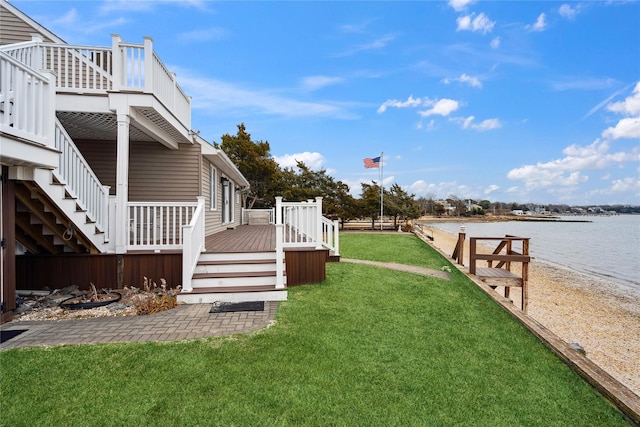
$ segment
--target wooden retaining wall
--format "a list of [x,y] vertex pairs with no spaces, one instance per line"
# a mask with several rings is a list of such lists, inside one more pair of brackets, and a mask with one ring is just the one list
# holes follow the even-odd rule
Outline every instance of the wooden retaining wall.
[[169,287],[174,287],[182,282],[182,253],[131,253],[123,255],[109,254],[76,254],[54,255],[24,255],[16,257],[16,289],[35,290],[46,288],[54,289],[73,285],[77,285],[80,289],[89,289],[92,282],[97,288],[105,288],[118,289],[127,286],[134,286],[139,288],[143,286],[145,276],[160,285],[160,278],[165,279]]
[[285,257],[287,281],[287,287],[305,284],[310,284],[323,282],[326,278],[326,263],[329,259],[329,250],[306,249],[292,250],[287,249],[285,252]]
[[[16,257],[16,288],[23,290],[57,289],[76,284],[82,290],[90,289],[92,282],[97,288],[120,289],[126,286],[142,287],[146,277],[160,285],[160,278],[165,279],[170,288],[182,283],[182,253],[130,253],[121,255],[113,254],[74,254],[52,255],[22,255]],[[287,286],[292,286],[322,282],[327,278],[325,265],[329,260],[329,250],[302,249],[285,251]]]

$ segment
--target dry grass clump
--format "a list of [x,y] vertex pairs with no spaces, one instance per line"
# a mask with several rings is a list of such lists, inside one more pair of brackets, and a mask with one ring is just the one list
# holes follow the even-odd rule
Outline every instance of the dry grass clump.
[[171,309],[177,306],[177,295],[180,291],[180,285],[176,288],[168,288],[165,278],[160,279],[161,283],[159,287],[156,282],[150,279],[145,276],[142,290],[131,298],[134,305],[137,315],[147,315]]

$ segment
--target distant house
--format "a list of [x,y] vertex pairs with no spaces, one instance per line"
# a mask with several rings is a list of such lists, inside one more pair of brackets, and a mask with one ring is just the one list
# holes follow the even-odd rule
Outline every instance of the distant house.
[[[175,74],[169,71],[154,51],[152,38],[144,38],[143,43],[128,43],[113,34],[110,47],[71,46],[5,0],[0,0],[0,164],[2,168],[2,320],[6,320],[15,306],[16,281],[23,288],[75,284],[111,287],[142,284],[143,276],[168,279],[170,284],[183,286],[179,300],[186,302],[206,302],[220,300],[285,299],[287,275],[284,251],[288,248],[337,254],[337,224],[322,217],[322,201],[295,203],[278,202],[277,209],[263,213],[242,210],[240,193],[250,185],[225,153],[200,137],[191,124],[191,98],[181,90]],[[255,256],[255,239],[239,240],[243,227],[258,227],[249,219],[263,218],[266,253]],[[232,240],[235,255],[217,259],[209,252]]]

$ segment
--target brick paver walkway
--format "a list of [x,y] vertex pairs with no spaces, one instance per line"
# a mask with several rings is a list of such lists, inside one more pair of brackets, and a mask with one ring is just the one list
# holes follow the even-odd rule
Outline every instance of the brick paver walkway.
[[68,344],[86,344],[154,341],[172,341],[219,336],[250,332],[269,326],[275,319],[278,302],[265,302],[264,312],[253,311],[222,313],[209,313],[213,304],[203,304],[181,305],[174,309],[145,316],[107,317],[76,320],[11,322],[1,326],[0,330],[4,331],[26,329],[27,331],[1,344],[0,350],[20,347],[39,346],[56,346]]

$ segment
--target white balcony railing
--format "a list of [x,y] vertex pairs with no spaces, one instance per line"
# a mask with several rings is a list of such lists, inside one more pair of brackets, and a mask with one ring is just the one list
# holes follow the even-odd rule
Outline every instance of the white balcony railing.
[[129,241],[128,250],[149,250],[182,249],[184,244],[183,237],[183,227],[188,226],[194,218],[198,203],[168,202],[128,202]]
[[66,191],[75,199],[77,204],[95,224],[98,229],[106,236],[105,241],[109,240],[109,186],[103,186],[79,150],[58,120],[56,120],[55,133],[55,148],[61,151],[58,168],[52,172],[60,182],[66,184]]
[[32,41],[4,46],[0,49],[19,62],[35,70],[49,70],[55,74],[55,87],[58,92],[105,94],[109,91],[128,91],[152,94],[170,111],[178,118],[187,129],[191,129],[191,98],[185,95],[177,83],[176,75],[168,70],[153,50],[153,44],[151,38],[145,38],[144,44],[123,43],[119,35],[113,35],[111,47],[99,47],[46,43],[36,35]]
[[53,86],[50,82],[50,77],[37,72],[18,60],[0,51],[0,124],[2,132],[47,146],[52,147],[53,143],[52,133],[55,115],[52,105],[54,98]]

